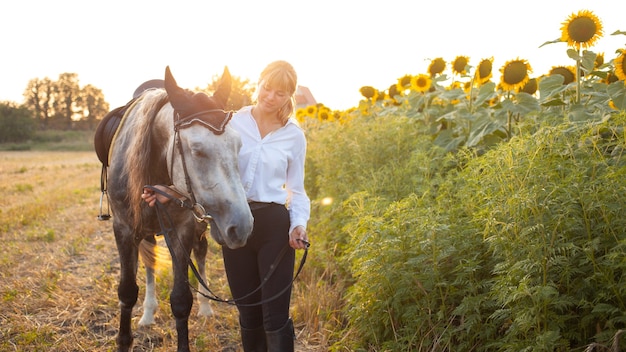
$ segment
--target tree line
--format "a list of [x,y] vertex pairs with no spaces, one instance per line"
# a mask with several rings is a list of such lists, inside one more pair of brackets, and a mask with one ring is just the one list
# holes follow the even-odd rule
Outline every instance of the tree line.
[[[78,73],[61,73],[56,81],[47,77],[30,79],[23,93],[24,100],[21,104],[8,101],[0,101],[0,143],[12,143],[30,140],[34,135],[36,131],[49,130],[95,130],[99,122],[111,109],[101,89],[90,84],[80,87]],[[254,92],[254,88],[248,79],[243,79],[233,76],[233,86],[227,109],[234,110],[251,103]],[[207,86],[203,88],[196,87],[194,91],[203,91],[211,95],[219,81],[219,76],[215,75]]]

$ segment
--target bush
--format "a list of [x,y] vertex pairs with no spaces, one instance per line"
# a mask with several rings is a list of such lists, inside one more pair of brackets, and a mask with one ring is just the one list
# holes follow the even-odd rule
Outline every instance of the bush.
[[28,141],[34,136],[36,125],[35,121],[31,113],[24,107],[16,107],[15,104],[7,102],[0,102],[0,143],[19,143]]
[[344,124],[322,124],[309,131],[310,156],[307,164],[308,186],[315,198],[332,197],[336,200],[329,209],[314,207],[311,233],[328,235],[323,240],[330,249],[339,245],[338,259],[344,269],[345,281],[352,283],[344,296],[346,324],[341,344],[355,350],[516,351],[520,350],[553,351],[581,349],[592,344],[609,344],[626,323],[626,290],[623,281],[626,219],[624,178],[626,171],[624,157],[626,116],[622,113],[598,122],[570,122],[537,128],[536,132],[500,144],[480,155],[463,148],[456,154],[444,153],[434,145],[419,123],[401,116],[355,118]]

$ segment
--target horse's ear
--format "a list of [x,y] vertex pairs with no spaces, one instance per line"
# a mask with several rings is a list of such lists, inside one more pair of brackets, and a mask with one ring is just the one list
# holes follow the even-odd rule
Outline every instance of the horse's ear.
[[182,103],[187,101],[187,96],[184,89],[179,87],[170,70],[169,66],[167,66],[165,72],[165,80],[164,85],[170,101],[174,107],[178,106],[177,102],[178,103]]
[[227,67],[225,67],[221,78],[218,87],[213,96],[225,106],[228,100],[231,90],[232,82],[230,73]]

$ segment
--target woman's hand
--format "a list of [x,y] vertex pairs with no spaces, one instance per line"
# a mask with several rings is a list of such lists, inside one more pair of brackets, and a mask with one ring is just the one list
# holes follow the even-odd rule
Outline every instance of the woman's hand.
[[297,249],[303,249],[307,248],[310,244],[306,233],[306,229],[302,226],[296,226],[289,235],[289,243],[292,248]]
[[[157,200],[162,204],[168,202],[169,198],[148,188],[144,188],[141,197],[151,208],[155,205]],[[160,190],[169,194],[170,189],[168,187],[160,185],[155,185],[154,187]]]

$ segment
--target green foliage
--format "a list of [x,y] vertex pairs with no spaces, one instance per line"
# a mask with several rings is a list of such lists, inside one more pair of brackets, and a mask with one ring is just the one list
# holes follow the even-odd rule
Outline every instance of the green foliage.
[[35,150],[58,151],[93,151],[93,131],[74,130],[70,131],[54,130],[50,129],[35,132],[28,141],[9,143],[4,143],[0,144],[0,150]]
[[[623,204],[626,167],[623,153],[626,149],[626,115],[591,108],[594,104],[553,104],[563,93],[558,77],[544,80],[539,99],[521,93],[503,100],[500,111],[480,113],[468,106],[464,119],[459,111],[446,127],[459,129],[454,138],[463,137],[453,150],[437,143],[441,130],[432,127],[443,120],[426,115],[426,106],[418,113],[412,107],[372,105],[341,123],[306,122],[308,136],[307,185],[314,202],[310,232],[315,241],[329,248],[341,248],[335,252],[346,280],[351,283],[344,296],[346,324],[341,344],[355,350],[436,351],[566,351],[596,344],[610,345],[626,323],[626,290],[623,282],[626,216]],[[494,131],[514,132],[508,139],[485,140]],[[327,197],[335,199],[331,206],[320,206],[320,200]],[[480,119],[502,122],[495,130]],[[471,149],[467,145],[469,140],[476,140]],[[517,129],[506,127],[512,120]]]
[[[492,318],[507,327],[506,334],[492,345],[503,350],[515,346],[536,346],[537,350],[565,350],[591,343],[595,339],[606,341],[613,336],[616,327],[622,327],[626,318],[623,314],[626,292],[622,287],[623,260],[625,236],[622,230],[626,224],[623,202],[626,194],[623,184],[626,171],[624,156],[624,114],[596,124],[586,123],[565,124],[552,128],[544,128],[530,138],[512,140],[484,158],[473,160],[464,177],[472,182],[474,189],[489,190],[489,194],[471,199],[478,215],[474,219],[480,226],[495,260],[493,298],[501,308]],[[559,338],[537,341],[531,345],[530,340],[549,334]]]
[[26,142],[34,136],[36,124],[32,114],[24,107],[18,107],[11,103],[5,102],[0,102],[0,143],[7,143]]

